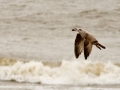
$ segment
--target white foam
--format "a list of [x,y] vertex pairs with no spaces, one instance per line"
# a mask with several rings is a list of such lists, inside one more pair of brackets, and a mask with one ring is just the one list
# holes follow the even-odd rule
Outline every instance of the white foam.
[[[67,61],[63,60],[60,65],[52,67],[52,65],[46,65],[42,62],[38,62],[32,61],[26,62],[26,63],[18,61],[12,65],[2,66],[0,66],[0,79],[3,80],[14,80],[20,82],[29,82],[34,83],[51,84],[77,84],[81,85],[92,84],[120,84],[120,67],[116,65],[111,62],[103,63],[105,62],[95,61],[97,62],[87,61],[82,61],[84,60],[79,61],[75,60],[71,61]],[[56,61],[55,63],[57,63]]]

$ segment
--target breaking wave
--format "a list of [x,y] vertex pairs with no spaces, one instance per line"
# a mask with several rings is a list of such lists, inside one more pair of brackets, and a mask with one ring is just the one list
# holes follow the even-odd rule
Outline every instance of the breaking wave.
[[44,84],[66,84],[79,85],[96,84],[120,84],[120,66],[119,64],[115,64],[111,62],[106,62],[108,63],[98,61],[92,62],[94,61],[77,60],[73,60],[69,61],[68,60],[64,60],[60,62],[56,62],[38,61],[22,61],[10,59],[4,58],[0,58],[0,80],[13,80],[19,82],[39,83]]

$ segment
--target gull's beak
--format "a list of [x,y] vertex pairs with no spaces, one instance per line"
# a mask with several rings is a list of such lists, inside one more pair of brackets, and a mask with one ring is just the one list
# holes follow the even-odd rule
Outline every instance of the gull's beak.
[[75,31],[73,28],[72,31]]
[[72,31],[76,31],[78,30],[74,28],[73,30],[72,28]]

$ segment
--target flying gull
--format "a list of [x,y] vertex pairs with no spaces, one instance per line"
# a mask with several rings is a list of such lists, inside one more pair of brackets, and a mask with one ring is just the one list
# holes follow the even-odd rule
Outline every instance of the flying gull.
[[78,33],[76,36],[74,50],[76,58],[78,58],[81,53],[82,53],[82,52],[84,48],[84,55],[85,59],[87,59],[91,52],[92,48],[93,44],[94,45],[101,50],[101,48],[105,49],[106,47],[100,44],[96,39],[96,38],[87,32],[81,29],[74,28],[74,29],[71,30],[73,31],[77,31]]

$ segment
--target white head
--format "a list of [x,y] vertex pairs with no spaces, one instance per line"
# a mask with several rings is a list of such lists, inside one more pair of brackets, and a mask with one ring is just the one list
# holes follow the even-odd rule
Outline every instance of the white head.
[[87,37],[86,36],[86,31],[85,31],[81,29],[80,29],[75,28],[71,30],[74,31],[80,32],[79,33],[82,37],[83,38]]

